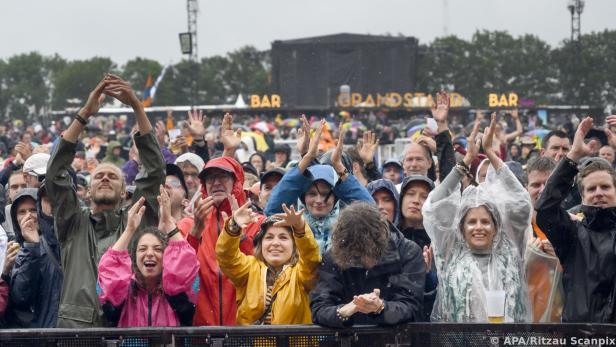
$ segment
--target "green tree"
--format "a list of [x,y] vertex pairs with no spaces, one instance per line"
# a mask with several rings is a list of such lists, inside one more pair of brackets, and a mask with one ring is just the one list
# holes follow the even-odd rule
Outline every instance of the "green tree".
[[[122,77],[130,83],[137,93],[139,97],[143,98],[143,90],[144,90],[148,75],[152,76],[153,82],[159,76],[163,68],[161,64],[154,60],[145,58],[138,57],[127,62],[122,69]],[[154,103],[157,101],[155,98]]]
[[470,100],[471,104],[477,106],[486,106],[488,94],[492,92],[502,93],[516,92],[523,98],[533,99],[537,102],[546,102],[549,96],[556,94],[556,86],[557,69],[551,64],[550,57],[551,49],[546,43],[534,36],[528,35],[516,38],[505,32],[494,32],[483,31],[475,33],[469,42],[453,36],[437,39],[429,46],[423,49],[424,53],[419,66],[419,89],[431,92],[442,88],[455,90]]
[[[191,104],[192,83],[193,79],[198,70],[198,64],[187,60],[182,60],[182,61],[172,66],[168,69],[164,78],[158,88],[156,96],[155,104],[160,105],[187,105]],[[194,102],[198,104],[198,100]]]
[[78,104],[85,102],[92,88],[97,85],[106,73],[117,73],[116,69],[116,65],[110,58],[102,57],[95,57],[87,60],[79,60],[68,62],[55,76],[53,81],[55,90],[52,101],[52,105],[54,109],[61,109],[70,105],[69,100],[77,99]]
[[228,54],[229,65],[224,74],[224,79],[228,85],[228,89],[227,100],[234,99],[237,94],[241,93],[244,95],[269,93],[270,87],[270,56],[269,52],[261,52],[252,46],[245,46]]
[[30,53],[21,54],[10,57],[3,68],[3,83],[5,87],[6,107],[10,117],[24,118],[29,115],[37,114],[47,101],[48,89],[45,83],[45,73],[43,56],[35,52]]
[[225,74],[229,66],[229,62],[227,58],[220,56],[212,56],[214,57],[204,58],[201,61],[199,73],[199,101],[206,104],[222,104],[232,100],[228,100],[230,96],[229,90],[229,86],[225,78]]
[[567,40],[557,49],[553,53],[553,60],[559,71],[559,88],[563,97],[561,102],[571,104],[584,104],[594,106],[604,106],[616,104],[616,31],[604,31],[583,35],[579,43]]

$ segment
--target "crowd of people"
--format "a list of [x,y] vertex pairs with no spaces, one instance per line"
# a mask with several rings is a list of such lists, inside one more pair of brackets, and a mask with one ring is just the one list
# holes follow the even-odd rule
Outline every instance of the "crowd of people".
[[[369,129],[361,132],[356,145],[344,147],[351,127],[340,126],[332,133],[328,121],[299,117],[294,131],[301,160],[291,160],[291,146],[275,146],[265,129],[254,129],[249,136],[233,124],[233,116],[225,114],[214,133],[201,112],[191,111],[180,130],[162,120],[152,125],[132,88],[118,76],[106,75],[65,129],[38,131],[28,126],[16,142],[14,129],[1,128],[0,141],[7,156],[0,175],[5,200],[0,215],[0,323],[5,328],[62,328],[289,324],[315,324],[337,328],[361,324],[394,325],[410,322],[616,322],[616,175],[614,162],[616,115],[608,116],[603,130],[593,126],[593,118],[584,118],[573,132],[547,131],[539,147],[536,139],[526,137],[516,109],[511,112],[511,128],[493,112],[488,118],[479,112],[470,128],[450,125],[448,93],[437,93],[430,118],[398,157],[375,161],[381,137]],[[133,108],[135,124],[131,129],[123,119],[117,128],[126,130],[93,135],[91,126],[105,98],[113,98]]]

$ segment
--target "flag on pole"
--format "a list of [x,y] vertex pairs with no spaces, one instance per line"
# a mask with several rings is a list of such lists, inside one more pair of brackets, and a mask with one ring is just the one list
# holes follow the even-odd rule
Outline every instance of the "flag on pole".
[[150,107],[152,103],[153,99],[153,97],[151,93],[153,85],[154,85],[153,80],[151,74],[148,74],[146,82],[144,91],[143,92],[143,99],[142,103],[144,107]]
[[161,72],[157,79],[153,82],[151,74],[148,75],[146,82],[145,89],[143,93],[143,101],[142,103],[145,108],[151,106],[154,100],[158,86],[162,80],[166,72],[170,65],[166,65]]

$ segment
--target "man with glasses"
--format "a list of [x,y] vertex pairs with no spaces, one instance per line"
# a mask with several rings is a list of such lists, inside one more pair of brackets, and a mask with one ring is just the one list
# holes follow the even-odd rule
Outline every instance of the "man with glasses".
[[43,180],[45,176],[48,162],[50,158],[50,155],[45,153],[37,153],[29,157],[25,162],[22,169],[24,178],[26,182],[28,188],[38,188]]
[[[194,326],[209,325],[235,325],[237,308],[236,301],[235,288],[228,278],[220,271],[215,255],[215,248],[218,236],[224,229],[225,218],[232,216],[232,211],[245,204],[248,199],[243,188],[244,182],[244,172],[241,165],[234,159],[235,151],[241,143],[241,132],[232,130],[232,115],[225,114],[221,128],[221,139],[224,146],[224,157],[209,160],[199,175],[202,195],[197,201],[194,216],[195,225],[186,237],[188,242],[196,249],[200,265],[199,275],[200,279],[200,285],[194,322]],[[253,239],[259,228],[264,216],[260,216],[258,222],[250,224],[242,230],[243,235],[240,244],[240,249],[244,254],[253,255]],[[239,231],[239,227],[230,221],[232,229]]]
[[169,193],[171,205],[171,215],[177,222],[184,218],[184,210],[188,205],[188,189],[184,179],[184,176],[181,169],[177,165],[171,164],[166,164],[166,177],[164,186],[168,193]]
[[199,187],[199,181],[198,177],[199,173],[203,168],[205,164],[204,160],[198,155],[194,153],[184,153],[178,157],[175,161],[175,165],[177,165],[182,171],[188,191],[188,199],[191,199],[197,191]]

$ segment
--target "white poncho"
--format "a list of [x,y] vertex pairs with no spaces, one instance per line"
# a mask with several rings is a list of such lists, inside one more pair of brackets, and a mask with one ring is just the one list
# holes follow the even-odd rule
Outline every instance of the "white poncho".
[[[438,187],[431,192],[423,207],[424,226],[431,239],[439,281],[436,300],[432,314],[431,321],[460,322],[487,322],[485,290],[506,290],[505,322],[529,322],[529,306],[523,262],[527,236],[526,231],[530,224],[532,207],[529,194],[505,165],[496,172],[490,165],[485,182],[476,187],[470,185],[461,195],[460,174],[455,168]],[[481,206],[486,207],[496,222],[496,231],[491,250],[480,252],[472,251],[465,240],[461,228],[461,222],[469,209]]]

